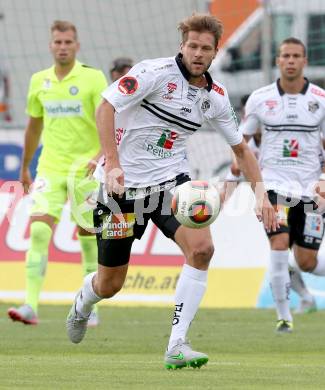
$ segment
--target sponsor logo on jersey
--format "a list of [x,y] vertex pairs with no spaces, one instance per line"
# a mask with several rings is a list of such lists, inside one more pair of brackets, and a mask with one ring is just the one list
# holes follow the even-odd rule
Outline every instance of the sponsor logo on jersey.
[[74,117],[81,116],[83,115],[82,102],[79,100],[69,100],[65,101],[47,101],[44,103],[44,107],[48,116],[53,118],[66,117]]
[[138,88],[138,82],[136,78],[131,76],[125,76],[120,80],[118,85],[118,89],[122,94],[126,95],[130,95],[135,93]]
[[232,106],[230,106],[230,109],[231,115],[234,121],[236,126],[236,130],[238,131],[238,122],[236,114]]
[[177,88],[177,84],[175,83],[169,82],[167,85],[168,94],[169,93],[173,93]]
[[289,95],[288,100],[288,107],[293,109],[294,108],[296,107],[297,103],[297,98],[295,97],[290,97]]
[[172,82],[168,82],[167,85],[167,94],[166,92],[163,96],[164,99],[169,100],[173,99],[173,95],[172,97],[173,92],[177,89],[177,84]]
[[319,105],[318,102],[308,102],[308,110],[313,113],[314,113],[319,109]]
[[74,86],[71,86],[69,89],[70,94],[74,96],[78,94],[79,90],[78,87]]
[[189,108],[184,106],[181,108],[180,115],[185,116],[187,116],[192,111],[191,108]]
[[289,207],[284,206],[284,205],[279,204],[277,205],[276,206],[276,216],[278,223],[282,226],[288,226],[288,220],[287,222],[288,217]]
[[198,88],[195,88],[191,86],[189,86],[188,89],[187,95],[187,99],[191,101],[194,101],[196,97],[199,90]]
[[115,137],[117,146],[119,146],[121,142],[124,132],[124,129],[122,128],[116,128],[115,133]]
[[293,139],[287,140],[289,139],[285,139],[284,141],[283,139],[283,157],[290,157],[297,158],[298,156],[299,148],[299,144],[297,140]]
[[204,113],[208,110],[210,109],[211,105],[210,101],[209,99],[205,99],[202,101],[201,108],[202,112]]
[[212,85],[212,89],[219,94],[223,96],[224,96],[224,92],[223,88],[222,88],[214,83]]
[[101,218],[102,220],[102,239],[121,239],[133,236],[134,235],[135,215],[134,213],[126,213],[122,214],[102,214]]
[[174,141],[178,138],[178,133],[175,132],[170,130],[163,130],[163,132],[157,142],[155,143],[150,142],[146,143],[146,150],[153,155],[158,158],[162,158],[162,159],[171,157],[173,154],[172,150],[174,145]]
[[265,104],[269,110],[273,110],[277,105],[279,103],[275,100],[269,100],[265,101]]
[[171,180],[164,183],[156,185],[146,187],[134,188],[130,188],[126,189],[125,196],[126,200],[128,200],[141,199],[154,193],[161,192],[166,190],[170,190],[174,188],[176,186],[177,182],[176,180]]
[[293,122],[297,120],[298,119],[298,115],[296,114],[287,114],[287,120]]
[[307,211],[306,216],[304,230],[304,236],[307,236],[312,237],[317,239],[321,239],[323,236],[323,230],[324,228],[323,219],[322,215],[314,213],[308,213]]
[[325,92],[316,88],[311,88],[311,93],[312,93],[318,96],[325,97]]
[[165,149],[172,149],[174,142],[177,138],[178,137],[178,133],[169,130],[165,130],[162,134],[157,143],[157,146],[159,146]]
[[167,64],[156,68],[154,68],[154,71],[158,71],[162,70],[167,69],[173,66],[172,64]]

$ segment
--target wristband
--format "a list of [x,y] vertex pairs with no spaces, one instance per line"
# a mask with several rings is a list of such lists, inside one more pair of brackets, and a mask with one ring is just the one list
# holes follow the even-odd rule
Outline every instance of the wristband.
[[325,181],[325,173],[323,172],[322,172],[319,177],[319,180],[324,181]]

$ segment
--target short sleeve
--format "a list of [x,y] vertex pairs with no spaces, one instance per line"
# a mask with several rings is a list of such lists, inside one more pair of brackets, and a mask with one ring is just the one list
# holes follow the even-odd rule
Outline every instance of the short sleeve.
[[111,103],[117,112],[120,112],[140,102],[153,91],[155,84],[155,76],[149,65],[142,62],[136,65],[124,76],[115,82],[102,93],[102,97],[110,103]]
[[240,123],[240,131],[245,135],[253,135],[256,133],[260,126],[260,122],[259,118],[257,114],[256,105],[254,97],[254,95],[251,95],[248,99],[245,106],[245,114],[243,118]]
[[237,145],[241,143],[243,138],[242,134],[238,130],[238,125],[236,115],[231,105],[226,91],[224,91],[224,96],[215,102],[216,106],[221,107],[216,113],[215,117],[208,121],[213,128],[221,130],[221,131],[225,137],[228,144],[232,146]]
[[95,77],[94,80],[93,99],[93,103],[95,107],[99,107],[98,106],[102,100],[101,95],[108,85],[106,78],[103,72],[101,71],[97,71],[96,79]]
[[39,86],[39,82],[35,76],[36,75],[33,75],[30,82],[29,87],[27,98],[27,102],[26,113],[31,117],[38,118],[43,117],[43,107],[41,102],[39,99],[39,93],[40,89]]

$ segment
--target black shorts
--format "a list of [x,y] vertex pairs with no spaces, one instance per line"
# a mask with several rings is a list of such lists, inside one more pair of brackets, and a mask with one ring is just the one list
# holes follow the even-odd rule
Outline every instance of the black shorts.
[[311,201],[306,202],[301,200],[291,198],[280,195],[271,190],[268,193],[271,204],[275,206],[280,227],[276,232],[267,233],[269,237],[281,233],[289,233],[290,248],[294,243],[302,247],[317,250],[319,249],[324,233],[324,214],[317,213],[317,206],[315,202]]
[[[96,209],[94,211],[94,224],[96,232],[98,251],[98,263],[105,266],[111,267],[120,266],[128,263],[130,257],[131,249],[134,239],[141,239],[150,218],[166,237],[173,239],[176,231],[180,225],[172,213],[171,208],[171,203],[172,195],[170,189],[185,182],[190,180],[189,176],[181,174],[174,179],[145,189],[127,189],[122,198],[114,197],[108,197],[102,185],[100,190]],[[142,194],[150,194],[145,196]]]

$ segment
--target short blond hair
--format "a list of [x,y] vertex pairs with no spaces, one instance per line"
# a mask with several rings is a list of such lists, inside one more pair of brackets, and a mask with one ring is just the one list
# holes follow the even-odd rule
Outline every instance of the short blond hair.
[[180,22],[178,26],[178,30],[182,32],[182,42],[185,43],[188,38],[188,34],[190,31],[203,32],[209,32],[213,34],[215,39],[215,44],[216,48],[221,37],[223,32],[223,26],[220,20],[214,16],[209,14],[204,14],[194,13],[189,17]]
[[56,20],[52,23],[51,28],[51,33],[53,33],[55,31],[65,32],[70,30],[74,32],[75,38],[77,41],[78,39],[78,34],[75,25],[68,21]]

